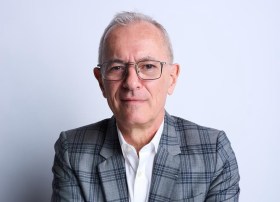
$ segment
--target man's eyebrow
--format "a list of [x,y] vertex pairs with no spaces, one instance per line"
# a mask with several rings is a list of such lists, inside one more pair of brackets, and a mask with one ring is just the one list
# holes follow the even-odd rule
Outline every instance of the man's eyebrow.
[[126,62],[120,59],[116,59],[118,58],[114,59],[111,59],[106,62],[108,62],[112,63],[113,62],[121,63],[125,64]]
[[150,60],[154,60],[156,59],[150,56],[147,56],[143,57],[136,61],[143,61]]
[[[131,63],[129,61],[127,62],[128,61],[123,61],[123,60],[116,58],[114,58],[107,61],[108,62],[113,63],[111,62],[122,63],[122,64]],[[155,60],[157,60],[153,57],[149,56],[146,56],[141,58],[134,62],[136,62],[136,63],[140,61]]]

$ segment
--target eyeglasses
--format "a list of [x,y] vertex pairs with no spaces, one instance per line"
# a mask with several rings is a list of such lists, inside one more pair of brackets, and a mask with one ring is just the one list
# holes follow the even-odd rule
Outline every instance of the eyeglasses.
[[99,64],[96,66],[100,67],[103,79],[111,81],[118,81],[124,79],[127,74],[129,65],[134,65],[135,69],[136,72],[139,78],[143,80],[155,80],[160,78],[161,77],[163,65],[167,62],[163,62],[154,60],[144,60],[146,61],[141,61],[134,63],[132,62],[126,63],[119,61],[112,61],[106,62],[102,64]]

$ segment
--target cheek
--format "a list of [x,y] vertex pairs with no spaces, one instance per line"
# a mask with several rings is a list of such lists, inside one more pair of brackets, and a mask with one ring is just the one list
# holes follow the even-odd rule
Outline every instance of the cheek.
[[108,86],[108,83],[104,82],[103,87],[103,95],[106,99],[110,99],[111,88],[109,84]]
[[104,85],[104,89],[103,93],[105,98],[107,98],[108,102],[113,102],[113,100],[115,100],[117,96],[118,89],[118,85],[114,84],[114,85],[111,83],[106,83],[106,81]]
[[161,103],[165,103],[165,101],[168,91],[168,87],[166,83],[167,82],[160,82],[155,86],[149,86],[151,90],[152,88],[153,90],[149,92],[151,93],[153,98],[156,103],[157,104],[161,105]]

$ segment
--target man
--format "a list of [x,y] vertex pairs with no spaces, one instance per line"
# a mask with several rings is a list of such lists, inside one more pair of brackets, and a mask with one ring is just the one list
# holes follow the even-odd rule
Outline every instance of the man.
[[239,191],[239,177],[237,163],[229,142],[224,132],[200,126],[180,118],[168,114],[164,108],[167,95],[172,95],[179,73],[179,65],[173,63],[173,55],[171,45],[166,31],[160,24],[145,15],[138,13],[123,12],[116,15],[112,21],[105,30],[100,42],[99,53],[99,65],[94,70],[94,74],[113,114],[113,117],[90,125],[62,133],[55,146],[56,153],[53,169],[54,176],[52,201],[129,201],[133,202],[156,201],[238,201]]

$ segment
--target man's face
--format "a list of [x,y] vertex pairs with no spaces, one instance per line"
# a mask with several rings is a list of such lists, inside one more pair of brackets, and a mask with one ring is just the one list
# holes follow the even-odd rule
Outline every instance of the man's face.
[[106,38],[104,53],[102,62],[114,60],[120,60],[124,62],[137,62],[147,58],[150,59],[166,62],[167,64],[163,66],[161,78],[154,80],[141,80],[137,75],[133,65],[129,66],[127,75],[123,80],[117,81],[109,81],[101,79],[100,70],[96,68],[94,73],[99,82],[102,91],[104,96],[107,100],[109,106],[114,114],[119,125],[124,125],[131,127],[138,127],[161,122],[164,116],[164,108],[167,95],[172,93],[175,85],[179,70],[179,66],[175,64],[171,65],[169,55],[161,33],[154,25],[145,22],[141,22],[123,26],[114,26],[107,35]]

